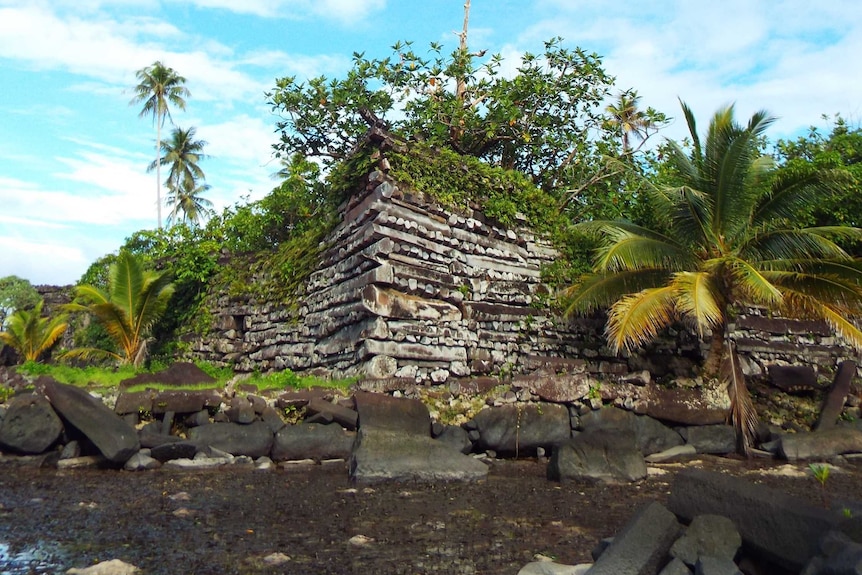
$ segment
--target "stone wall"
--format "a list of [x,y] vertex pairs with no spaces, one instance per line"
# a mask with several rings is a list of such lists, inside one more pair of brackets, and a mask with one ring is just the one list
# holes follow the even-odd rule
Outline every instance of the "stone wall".
[[[525,229],[504,229],[472,210],[468,216],[450,211],[419,193],[400,188],[385,172],[377,170],[368,175],[365,187],[344,206],[342,222],[325,241],[329,245],[317,270],[312,275],[298,310],[271,302],[241,301],[224,296],[214,296],[215,330],[194,344],[192,357],[224,365],[233,365],[238,371],[277,370],[312,371],[338,377],[357,375],[379,378],[398,377],[438,383],[452,377],[531,372],[539,369],[586,372],[605,378],[647,369],[655,376],[692,376],[705,351],[703,343],[685,329],[671,330],[636,356],[615,357],[605,345],[603,316],[569,319],[554,316],[543,303],[550,294],[541,280],[541,268],[557,256],[549,244]],[[739,317],[734,333],[749,376],[764,375],[770,363],[809,364],[827,373],[842,359],[857,359],[854,352],[838,344],[823,322],[770,319],[753,310]]]

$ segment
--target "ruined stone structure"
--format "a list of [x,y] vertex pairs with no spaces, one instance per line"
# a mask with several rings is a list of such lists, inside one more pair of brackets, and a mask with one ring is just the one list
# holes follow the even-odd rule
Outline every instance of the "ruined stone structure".
[[[703,343],[684,329],[674,330],[636,356],[615,357],[605,345],[603,317],[567,319],[554,316],[544,304],[550,291],[541,281],[541,268],[557,256],[552,246],[526,229],[505,229],[471,208],[460,212],[446,209],[429,197],[402,187],[388,175],[385,157],[364,180],[365,184],[343,207],[341,223],[326,240],[327,248],[296,309],[276,302],[237,299],[213,294],[211,309],[215,319],[213,331],[193,343],[192,357],[246,371],[294,370],[319,372],[337,377],[357,375],[379,378],[397,377],[437,383],[452,377],[529,372],[539,369],[587,373],[603,378],[648,369],[653,376],[690,376],[703,357]],[[770,363],[804,363],[828,374],[842,359],[857,359],[856,354],[836,341],[823,323],[763,318],[756,310],[740,316],[734,336],[748,376],[764,376]]]

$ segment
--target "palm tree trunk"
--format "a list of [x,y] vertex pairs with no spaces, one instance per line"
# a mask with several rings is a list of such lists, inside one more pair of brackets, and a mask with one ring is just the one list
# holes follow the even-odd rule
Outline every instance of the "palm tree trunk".
[[725,349],[725,339],[727,328],[726,323],[721,323],[713,329],[711,339],[709,351],[703,369],[703,374],[705,378],[712,378],[718,375]]
[[156,154],[156,170],[157,188],[156,186],[157,194],[157,215],[158,229],[162,229],[161,200],[161,190],[160,167],[160,157],[161,137],[160,139],[161,125],[163,120],[161,114],[157,119],[157,131]]

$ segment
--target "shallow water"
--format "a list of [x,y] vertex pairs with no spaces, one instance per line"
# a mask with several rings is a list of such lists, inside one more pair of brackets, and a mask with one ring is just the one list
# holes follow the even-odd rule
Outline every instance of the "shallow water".
[[7,543],[0,542],[0,575],[21,575],[54,574],[65,573],[66,569],[60,562],[64,554],[57,546],[44,542],[35,547],[15,551],[11,550]]

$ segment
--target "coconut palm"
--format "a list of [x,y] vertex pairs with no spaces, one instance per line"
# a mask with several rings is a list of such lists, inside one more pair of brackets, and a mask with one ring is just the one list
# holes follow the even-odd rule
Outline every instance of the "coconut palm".
[[191,186],[184,185],[181,189],[171,189],[167,198],[167,205],[172,209],[167,217],[168,225],[179,222],[185,222],[196,226],[214,213],[212,202],[201,195],[210,189],[208,184],[198,185],[192,183]]
[[655,119],[648,113],[640,109],[640,97],[635,90],[627,90],[620,93],[617,102],[606,107],[606,111],[612,116],[608,123],[622,134],[623,155],[632,151],[631,140],[633,136],[644,142],[649,136],[651,131],[659,128],[658,124],[663,124],[665,120],[664,116]]
[[172,69],[163,65],[160,61],[156,61],[153,65],[142,69],[136,73],[139,83],[135,88],[135,97],[131,100],[130,105],[144,103],[139,117],[151,116],[156,126],[157,137],[156,142],[156,166],[158,227],[162,228],[161,207],[161,183],[159,155],[162,148],[161,141],[161,131],[165,118],[171,119],[170,110],[170,104],[182,110],[185,109],[185,98],[189,96],[189,92],[184,86],[186,80]]
[[749,450],[757,422],[732,343],[728,339],[728,326],[736,305],[756,305],[784,314],[822,318],[851,344],[862,347],[862,332],[849,319],[862,305],[862,267],[833,241],[839,238],[862,238],[861,229],[840,226],[798,228],[793,217],[834,190],[832,173],[811,169],[777,173],[770,157],[761,155],[759,142],[774,119],[763,112],[755,113],[744,128],[734,121],[732,106],[720,109],[712,119],[702,145],[691,110],[682,103],[693,147],[689,156],[679,144],[670,141],[668,161],[680,176],[679,186],[651,189],[650,204],[667,229],[649,229],[622,221],[589,222],[581,225],[601,238],[593,270],[570,288],[569,313],[610,307],[606,333],[612,350],[632,350],[656,336],[660,330],[679,320],[688,322],[702,336],[711,333],[711,346],[703,371],[710,376],[717,374],[730,384],[731,414],[740,438],[740,450]]
[[202,151],[208,142],[201,140],[195,140],[196,128],[192,127],[187,129],[176,127],[172,132],[169,139],[162,142],[161,149],[162,155],[151,163],[148,167],[148,172],[163,166],[170,166],[169,174],[165,182],[169,191],[188,189],[194,189],[197,182],[205,179],[205,175],[198,163],[207,156]]
[[76,301],[66,306],[66,310],[89,312],[103,327],[121,352],[117,353],[101,349],[78,348],[65,353],[64,357],[88,359],[95,358],[110,358],[125,364],[140,366],[146,357],[147,342],[150,330],[165,310],[174,290],[166,275],[144,270],[140,260],[128,252],[121,252],[110,268],[107,289],[90,285],[80,285],[75,288]]
[[66,330],[68,326],[63,315],[52,318],[42,317],[42,310],[44,302],[41,300],[30,310],[19,309],[8,318],[6,331],[0,332],[0,341],[14,349],[24,361],[36,361],[56,343]]

